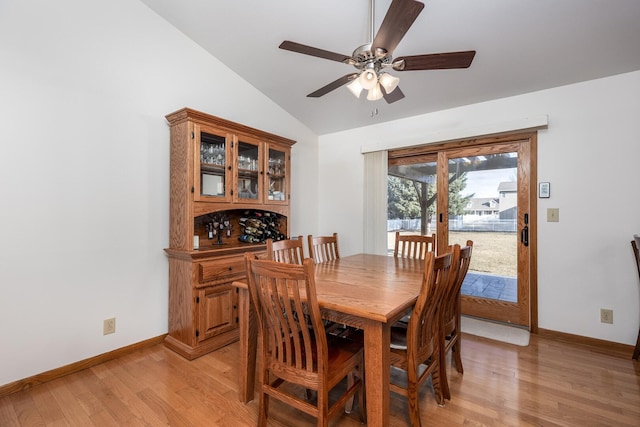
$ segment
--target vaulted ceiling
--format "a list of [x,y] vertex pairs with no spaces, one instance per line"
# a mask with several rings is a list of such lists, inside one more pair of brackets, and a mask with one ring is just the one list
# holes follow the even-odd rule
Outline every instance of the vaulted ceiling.
[[[475,49],[477,53],[469,69],[391,72],[398,77],[405,98],[392,104],[355,97],[343,86],[317,99],[305,96],[344,75],[357,71],[350,65],[279,49],[280,42],[287,40],[350,56],[356,48],[371,41],[369,10],[370,0],[332,0],[314,1],[292,0],[179,0],[140,0],[268,97],[319,135],[446,109],[633,71],[640,70],[640,0],[424,0],[425,7],[394,51],[394,57]],[[376,0],[374,11],[374,33],[378,29],[392,0]]]

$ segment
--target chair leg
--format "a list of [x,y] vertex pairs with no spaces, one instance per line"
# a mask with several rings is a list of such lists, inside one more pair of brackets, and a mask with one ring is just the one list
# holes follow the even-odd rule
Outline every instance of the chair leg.
[[451,348],[453,360],[455,364],[457,372],[461,374],[463,374],[464,373],[463,366],[461,358],[461,345],[460,340],[461,339],[457,338],[455,343]]
[[[436,379],[435,372],[432,376],[432,382],[437,400],[438,393],[440,392],[443,398],[443,399],[451,400],[451,395],[448,383],[446,368],[446,356],[441,352],[441,357],[438,369],[439,371]],[[438,382],[438,384],[435,383]],[[440,404],[440,402],[437,403]]]
[[[363,423],[366,423],[365,391],[365,382],[362,368],[359,366],[355,372],[355,378],[359,379],[361,383],[359,390],[356,392],[358,397],[358,410],[360,418]],[[354,395],[346,402],[345,409],[345,413],[349,414],[352,412],[355,395]],[[356,380],[354,378],[354,372],[349,372],[347,379],[347,388],[351,388]]]
[[[447,374],[447,370],[446,355],[447,357],[446,346],[447,342],[444,336],[441,336],[440,340],[439,363],[439,370],[440,388],[443,398],[449,400],[451,399],[451,395],[448,383]],[[438,391],[434,380],[434,376],[432,374],[432,382],[434,386],[434,390],[437,396]]]
[[454,358],[457,371],[461,374],[463,374],[463,367],[461,357],[462,337],[461,326],[461,299],[460,294],[458,295],[457,308],[455,327],[455,343],[452,347],[452,353]]
[[[345,413],[350,414],[352,411],[354,399],[355,395],[352,395],[347,401],[345,405]],[[350,372],[347,377],[347,389],[349,389],[353,386],[354,382],[354,376],[353,372]]]
[[440,406],[445,406],[445,396],[444,392],[446,388],[448,393],[448,384],[446,378],[446,370],[444,376],[441,375],[441,367],[438,360],[438,362],[431,362],[434,363],[438,363],[438,366],[434,367],[431,373],[431,378],[437,404]]
[[358,392],[359,415],[362,423],[365,424],[367,423],[366,406],[366,398],[365,387],[366,385],[363,366],[359,367],[359,374],[361,381],[361,386]]
[[417,367],[413,367],[409,366],[407,371],[408,379],[407,392],[407,396],[411,426],[414,427],[421,427],[420,413],[419,408],[418,376],[417,371]]
[[258,427],[267,427],[267,422],[269,407],[269,395],[265,391],[265,386],[270,384],[270,376],[268,371],[266,371],[261,365],[260,370],[260,376],[261,382],[259,392],[259,400],[258,423]]
[[317,407],[318,411],[317,424],[318,427],[328,427],[328,395],[325,389],[322,393],[318,389],[318,394]]
[[267,425],[268,410],[269,402],[269,398],[267,394],[261,391],[259,401],[258,427],[266,427]]
[[[440,379],[443,397],[447,400],[451,400],[451,395],[450,388],[448,382],[448,377],[446,369],[446,354],[443,353],[440,360]],[[456,365],[455,366],[458,373],[463,374],[463,367],[460,352],[460,339],[456,336],[452,336],[455,341],[451,348],[452,361],[452,365]]]
[[640,356],[640,330],[639,330],[637,339],[635,347],[633,354],[632,359],[637,360]]

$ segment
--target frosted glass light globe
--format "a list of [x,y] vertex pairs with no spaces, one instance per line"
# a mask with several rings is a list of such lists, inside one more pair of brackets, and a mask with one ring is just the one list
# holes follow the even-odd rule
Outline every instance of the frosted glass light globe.
[[378,79],[375,71],[371,69],[367,69],[362,72],[358,78],[361,86],[365,89],[369,90],[376,86],[378,82]]
[[383,96],[380,86],[380,85],[376,84],[375,86],[368,91],[367,99],[371,101],[380,100]]
[[397,87],[399,82],[399,78],[391,75],[387,73],[384,73],[380,75],[379,82],[384,88],[386,93],[389,94]]
[[364,89],[360,83],[358,78],[357,78],[347,85],[347,88],[352,92],[355,97],[359,98],[359,97],[363,89]]

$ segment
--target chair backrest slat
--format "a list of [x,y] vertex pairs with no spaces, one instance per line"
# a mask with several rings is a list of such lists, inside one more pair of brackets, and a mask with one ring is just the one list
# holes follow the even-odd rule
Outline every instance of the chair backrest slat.
[[316,264],[335,260],[340,258],[337,233],[334,233],[330,236],[321,236],[313,237],[312,235],[308,235],[308,243],[309,257],[313,259]]
[[304,256],[303,243],[304,243],[302,235],[295,239],[290,239],[277,241],[273,241],[272,239],[267,240],[267,245],[266,258],[270,260],[277,261],[282,263],[303,265]]
[[[314,265],[312,259],[305,259],[301,265],[280,262],[272,260],[261,260],[247,253],[246,258],[249,287],[252,298],[256,305],[261,332],[267,352],[264,357],[268,357],[267,363],[279,365],[278,370],[291,375],[300,375],[303,370],[305,375],[319,375],[327,360],[326,351],[327,343],[316,295],[314,276]],[[312,325],[307,324],[304,314],[307,314]],[[312,330],[319,331],[315,335]],[[318,358],[315,364],[315,354]]]
[[417,259],[424,259],[427,252],[436,252],[436,234],[428,235],[403,235],[399,232],[395,232],[394,257],[410,258]]

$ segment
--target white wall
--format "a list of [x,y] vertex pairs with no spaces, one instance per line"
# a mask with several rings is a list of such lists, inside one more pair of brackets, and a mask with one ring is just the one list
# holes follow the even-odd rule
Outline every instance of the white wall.
[[[293,164],[292,234],[315,232],[317,221],[317,136],[138,1],[34,0],[2,0],[0,8],[0,218],[0,385],[30,376],[156,336],[167,333],[168,262],[163,251],[168,242],[169,129],[163,116],[185,106],[297,140],[292,152]],[[116,316],[117,333],[103,337],[102,320]]]
[[[319,226],[321,231],[336,229],[341,233],[341,250],[344,255],[363,251],[362,191],[363,159],[361,148],[407,146],[436,141],[438,136],[469,136],[469,130],[506,127],[523,119],[548,115],[549,127],[538,132],[538,179],[551,182],[551,198],[538,200],[539,324],[541,328],[634,345],[638,331],[640,297],[637,274],[630,246],[633,233],[640,233],[640,200],[638,196],[638,162],[640,158],[640,144],[637,125],[640,114],[640,71],[621,75],[415,117],[320,137],[320,211]],[[614,309],[614,325],[604,324],[599,321],[599,308]],[[546,211],[548,207],[560,208],[560,223],[546,223]]]

